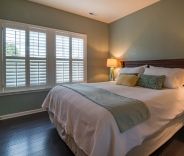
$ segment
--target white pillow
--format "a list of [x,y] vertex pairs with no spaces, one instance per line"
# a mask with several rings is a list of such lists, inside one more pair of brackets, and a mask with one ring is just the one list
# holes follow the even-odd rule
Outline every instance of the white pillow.
[[145,70],[146,66],[145,64],[144,66],[134,67],[127,67],[121,68],[120,73],[129,74],[143,74]]
[[178,68],[170,68],[158,67],[150,66],[150,68],[146,68],[144,74],[147,75],[165,75],[166,77],[164,84],[164,87],[169,88],[174,88],[172,89],[182,87],[184,84],[184,69]]
[[144,73],[145,69],[147,66],[148,65],[142,65],[144,66],[134,67],[126,67],[115,70],[115,80],[117,80],[117,79],[119,75],[119,74],[123,73],[124,74],[138,74],[139,75]]

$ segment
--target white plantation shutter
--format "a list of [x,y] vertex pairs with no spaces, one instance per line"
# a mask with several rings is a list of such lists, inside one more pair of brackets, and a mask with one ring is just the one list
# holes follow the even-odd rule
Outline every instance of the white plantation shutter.
[[59,30],[27,24],[4,20],[0,20],[0,75],[0,94],[6,92],[14,92],[25,91],[34,89],[42,89],[49,88],[61,83],[65,83],[82,82],[86,81],[87,70],[86,68],[87,64],[86,47],[86,35],[82,34]]
[[10,28],[6,28],[5,31],[5,65],[5,74],[5,85],[7,88],[10,87],[21,87],[26,86],[26,79],[25,60],[25,46],[26,42],[25,35],[25,30],[15,29]]
[[60,35],[56,35],[56,83],[65,83],[70,81],[70,76],[69,78],[70,72],[69,64],[70,52],[69,38],[68,36]]
[[72,82],[80,82],[84,81],[84,39],[73,37],[72,38]]
[[85,50],[84,44],[84,40],[83,38],[71,35],[61,34],[57,34],[56,37],[56,83],[76,82],[83,82],[84,80],[84,71],[85,73],[84,66],[84,48]]
[[45,85],[47,82],[47,72],[46,55],[46,33],[42,32],[30,31],[29,36],[29,43],[30,61],[30,84],[31,86],[38,85]]

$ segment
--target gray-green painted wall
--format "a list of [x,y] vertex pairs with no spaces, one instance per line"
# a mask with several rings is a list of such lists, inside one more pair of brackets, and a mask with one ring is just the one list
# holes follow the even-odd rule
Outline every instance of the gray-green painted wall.
[[41,105],[48,92],[49,91],[43,91],[39,92],[27,93],[22,94],[8,95],[4,96],[0,96],[0,116],[3,115],[14,113],[25,111],[36,109],[42,108],[41,107]]
[[[106,60],[108,56],[109,52],[108,53],[109,47],[109,36],[108,25],[104,23],[80,16],[62,11],[52,8],[44,6],[24,0],[0,0],[0,19],[4,19],[9,20],[31,24],[43,26],[58,29],[87,34],[87,51],[88,65],[87,63],[88,71],[88,82],[92,82],[105,81],[108,79],[108,70],[106,67]],[[2,115],[24,111],[40,108],[45,96],[47,92],[38,92],[36,93],[31,93],[12,95],[4,96],[0,96],[0,116]]]
[[125,60],[146,60],[153,59],[184,58],[184,0],[161,0],[161,1],[153,5],[143,9],[135,13],[121,19],[110,24],[110,51],[112,55],[123,58]]
[[[108,25],[104,23],[92,20],[87,18],[72,14],[66,12],[32,3],[25,0],[0,0],[0,18],[10,20],[27,23],[76,32],[87,34],[88,38],[88,82],[94,82],[108,80],[108,71],[105,66],[108,55],[109,46],[110,44],[110,53],[117,57],[122,57],[126,60],[162,59],[173,58],[184,58],[184,22],[183,18],[184,12],[184,0],[163,0],[153,5],[121,19]],[[40,108],[41,104],[47,93],[47,91],[40,92],[3,96],[0,97],[0,116],[6,114]]]

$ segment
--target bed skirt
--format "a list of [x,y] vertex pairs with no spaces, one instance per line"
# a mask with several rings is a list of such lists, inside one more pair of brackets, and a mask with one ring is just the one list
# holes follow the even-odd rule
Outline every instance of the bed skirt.
[[[161,146],[165,143],[179,130],[184,126],[184,115],[181,116],[173,120],[159,131],[153,135],[152,135],[146,139],[145,139],[141,145],[137,146],[130,151],[128,152],[126,156],[147,156],[151,154]],[[59,124],[57,120],[54,119],[54,115],[50,112],[48,112],[50,120],[55,126],[59,134],[63,141],[64,141],[74,154],[76,156],[87,156],[87,154],[85,154],[83,150],[81,150],[75,142],[73,138],[65,133],[64,129],[62,128],[61,124]]]
[[84,151],[80,149],[77,145],[72,137],[66,134],[64,129],[62,127],[58,122],[58,121],[54,119],[54,115],[50,112],[49,113],[49,117],[51,121],[54,125],[56,128],[58,132],[58,133],[62,139],[64,141],[74,154],[76,156],[88,156],[83,152]]

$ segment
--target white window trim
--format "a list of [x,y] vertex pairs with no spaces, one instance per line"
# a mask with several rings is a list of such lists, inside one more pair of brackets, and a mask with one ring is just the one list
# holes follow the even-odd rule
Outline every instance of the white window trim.
[[[56,84],[56,76],[52,76],[57,74],[55,72],[56,68],[55,63],[56,63],[55,50],[56,52],[55,45],[55,36],[57,33],[60,34],[65,34],[69,36],[80,38],[81,37],[84,41],[84,81],[82,82],[87,82],[87,35],[78,33],[72,32],[56,29],[45,27],[34,25],[23,23],[11,21],[0,19],[0,48],[1,46],[0,50],[0,72],[3,74],[0,74],[0,96],[3,95],[18,94],[16,93],[31,92],[37,90],[42,90],[46,89],[46,90],[51,88],[59,84]],[[29,86],[17,88],[4,88],[5,80],[5,76],[4,75],[6,74],[4,69],[5,67],[4,60],[5,62],[4,55],[4,39],[5,37],[3,32],[5,27],[15,28],[20,29],[22,29],[26,31],[26,45],[29,41],[29,38],[27,37],[27,33],[32,30],[33,31],[40,31],[46,32],[46,41],[47,45],[46,49],[47,53],[47,61],[46,59],[47,65],[47,85],[41,86]],[[26,51],[29,51],[29,47],[27,45],[26,47]],[[29,76],[29,72],[26,72],[26,77]],[[28,67],[26,65],[26,71]],[[30,84],[30,82],[27,83]],[[26,60],[27,62],[27,57]],[[26,80],[27,82],[27,77]]]

